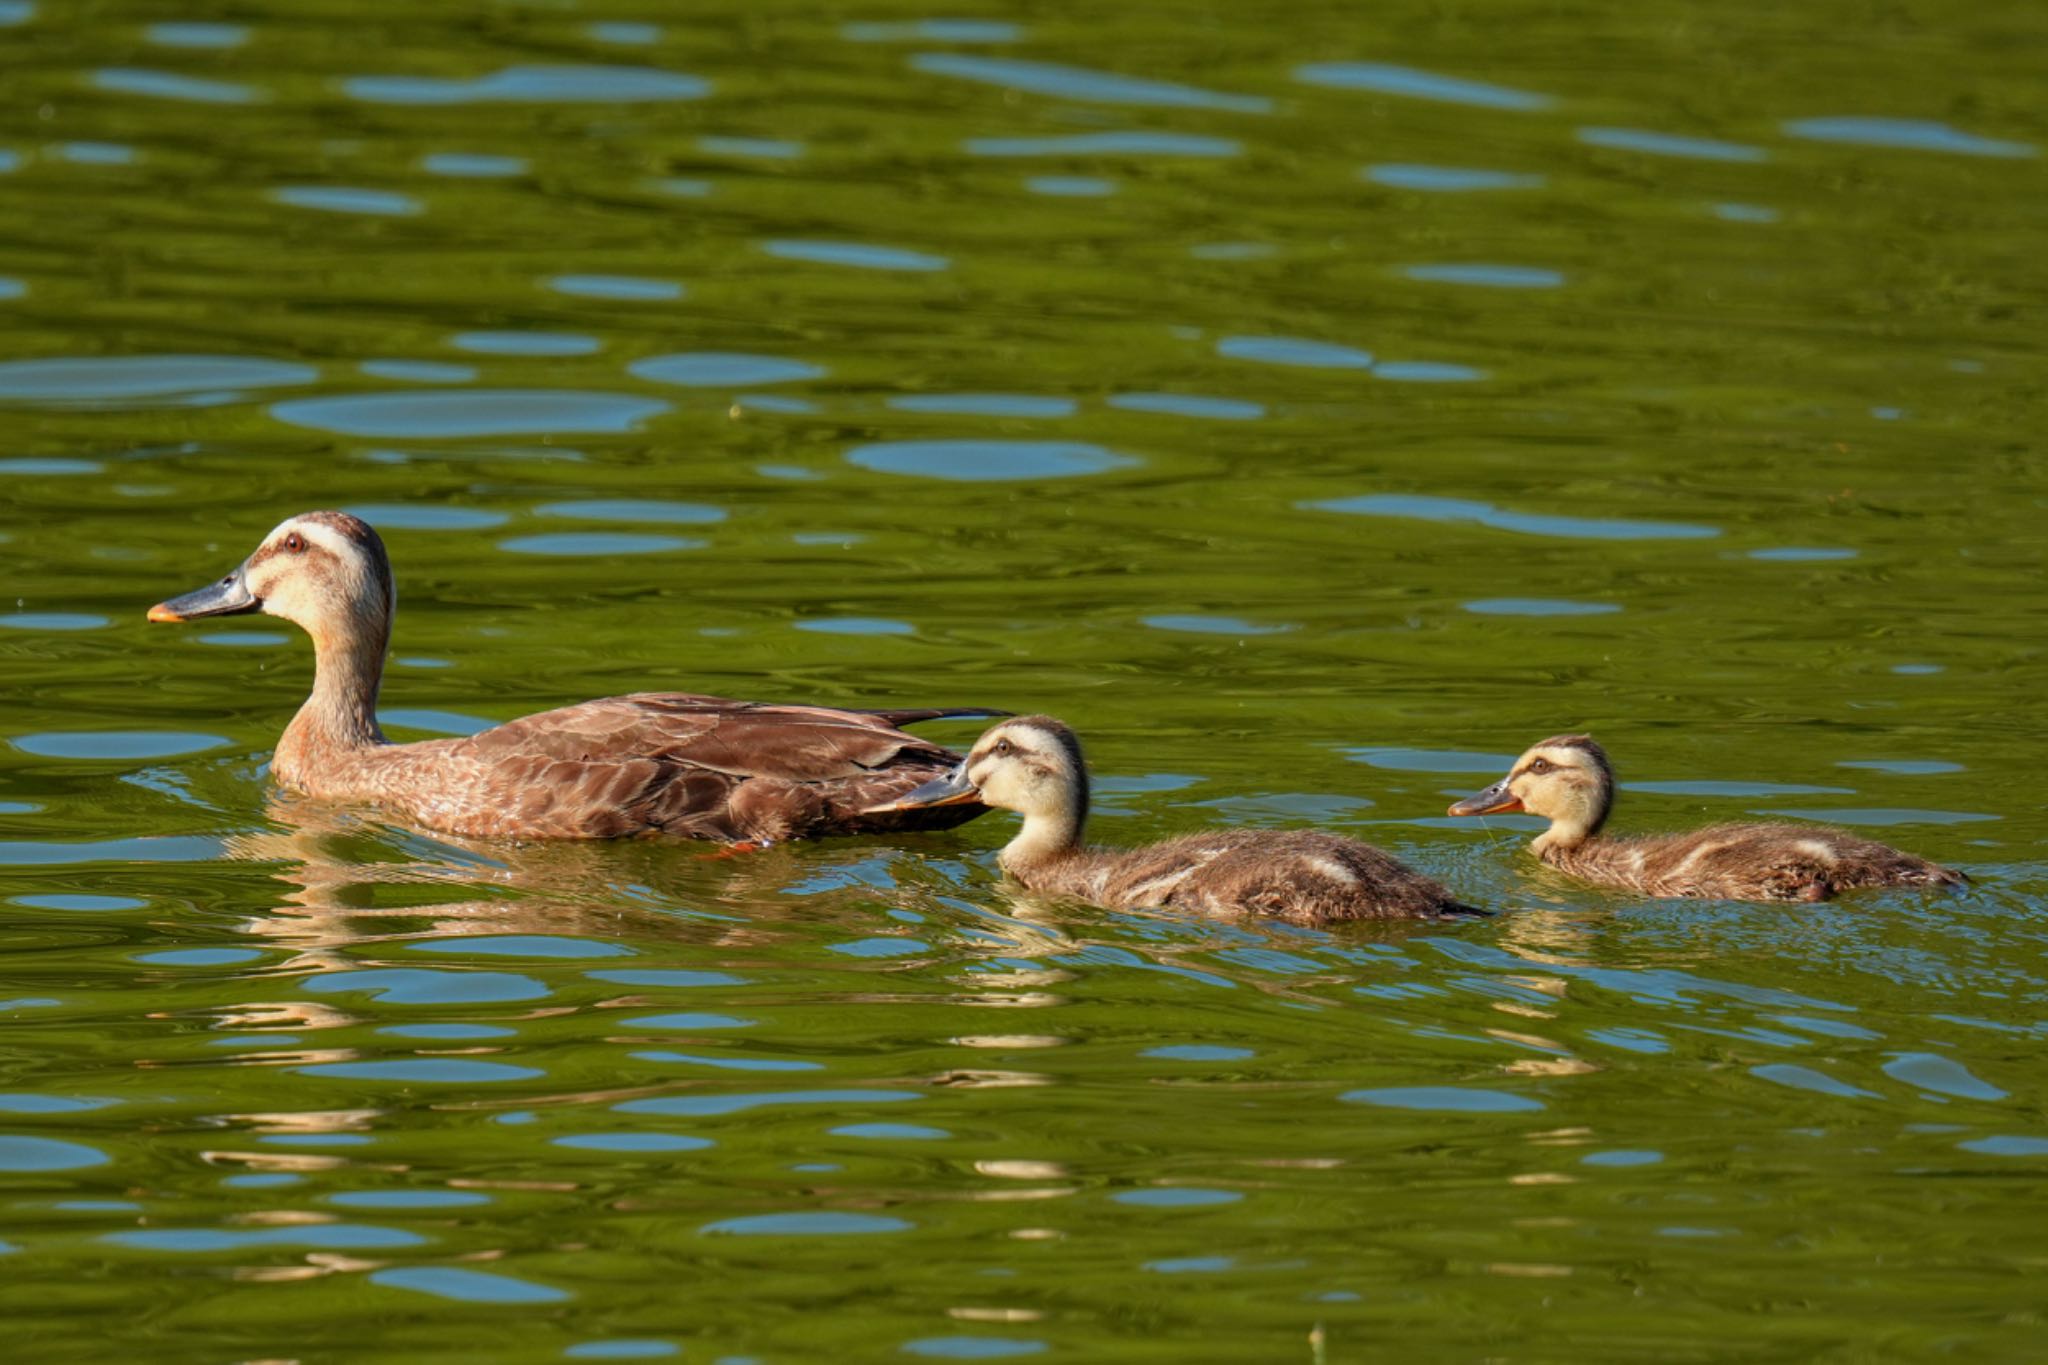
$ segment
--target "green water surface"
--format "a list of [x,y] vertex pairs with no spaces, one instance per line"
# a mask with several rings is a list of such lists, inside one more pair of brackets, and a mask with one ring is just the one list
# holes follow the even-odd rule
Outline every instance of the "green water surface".
[[[2048,926],[2042,476],[2046,21],[2038,5],[1019,4],[291,3],[0,3],[0,1261],[10,1359],[29,1361],[1302,1361],[1883,1361],[2038,1357],[2048,1325]],[[1101,839],[1129,843],[1209,825],[1319,825],[1384,844],[1499,915],[1458,929],[1315,931],[1093,909],[1004,890],[993,864],[1010,817],[900,841],[834,841],[706,862],[703,847],[469,845],[278,797],[264,763],[311,675],[305,641],[264,617],[148,627],[146,606],[224,573],[286,514],[331,505],[368,516],[390,543],[401,602],[383,719],[397,739],[459,732],[584,697],[661,687],[850,704],[981,704],[1064,716],[1091,746]],[[1443,820],[1528,742],[1568,727],[1598,734],[1628,783],[1617,824],[1659,830],[1766,812],[1841,823],[1969,871],[1964,894],[1872,894],[1813,908],[1643,901],[1562,881],[1523,853],[1527,819]]]

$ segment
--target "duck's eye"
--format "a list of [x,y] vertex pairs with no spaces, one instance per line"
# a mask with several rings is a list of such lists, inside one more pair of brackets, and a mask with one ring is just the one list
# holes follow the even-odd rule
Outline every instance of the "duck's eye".
[[997,741],[992,750],[993,754],[1000,757],[1006,757],[1013,753],[1014,749],[1012,742],[1005,738]]
[[1529,765],[1527,771],[1539,775],[1551,771],[1554,765],[1547,759],[1539,757],[1532,760]]
[[282,543],[283,548],[289,553],[296,555],[305,552],[307,543],[301,534],[295,531],[288,534]]

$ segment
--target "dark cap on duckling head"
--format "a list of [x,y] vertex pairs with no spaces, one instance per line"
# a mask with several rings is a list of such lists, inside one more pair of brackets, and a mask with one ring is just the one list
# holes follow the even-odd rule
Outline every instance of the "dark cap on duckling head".
[[1045,715],[1028,715],[1005,720],[984,733],[961,763],[945,774],[911,790],[884,809],[894,810],[946,805],[986,799],[992,804],[1010,805],[1010,801],[991,798],[987,785],[997,781],[999,798],[1021,778],[1050,779],[1060,787],[1066,805],[1084,819],[1087,803],[1086,765],[1077,736],[1064,723]]
[[1512,765],[1508,774],[1481,792],[1450,805],[1447,815],[1458,817],[1514,812],[1524,810],[1524,779],[1542,779],[1561,770],[1591,771],[1599,788],[1612,788],[1612,766],[1603,748],[1587,734],[1566,734],[1551,737],[1529,748]]

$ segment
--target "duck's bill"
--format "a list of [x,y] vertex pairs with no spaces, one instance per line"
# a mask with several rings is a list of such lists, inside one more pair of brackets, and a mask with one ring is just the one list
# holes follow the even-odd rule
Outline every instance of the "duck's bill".
[[238,568],[220,581],[155,605],[148,610],[147,619],[153,622],[179,622],[206,617],[243,613],[257,610],[262,605],[261,600],[248,590],[244,569]]
[[1505,778],[1479,793],[1451,805],[1447,813],[1454,817],[1483,815],[1519,811],[1523,809],[1521,799],[1509,790],[1509,779]]
[[979,801],[979,791],[967,777],[964,763],[941,776],[925,782],[878,809],[884,811],[925,809]]

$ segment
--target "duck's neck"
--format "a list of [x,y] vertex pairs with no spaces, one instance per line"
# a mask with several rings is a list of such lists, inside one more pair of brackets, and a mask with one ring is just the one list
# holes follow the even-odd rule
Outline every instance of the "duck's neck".
[[1568,858],[1584,849],[1596,836],[1604,824],[1611,807],[1612,790],[1604,787],[1585,794],[1584,803],[1551,815],[1551,826],[1532,841],[1531,848],[1540,858],[1553,862]]
[[999,855],[999,862],[1005,871],[1021,882],[1029,882],[1032,871],[1063,860],[1080,851],[1085,815],[1081,809],[1069,806],[1051,811],[1037,811],[1026,814],[1023,827]]
[[1531,842],[1531,849],[1540,858],[1552,861],[1569,855],[1583,847],[1593,836],[1596,827],[1584,821],[1558,820]]
[[316,673],[312,691],[280,739],[272,765],[281,782],[304,789],[317,790],[321,773],[336,761],[387,742],[376,720],[376,705],[389,635],[388,625],[379,622],[350,631],[332,630],[315,633]]

